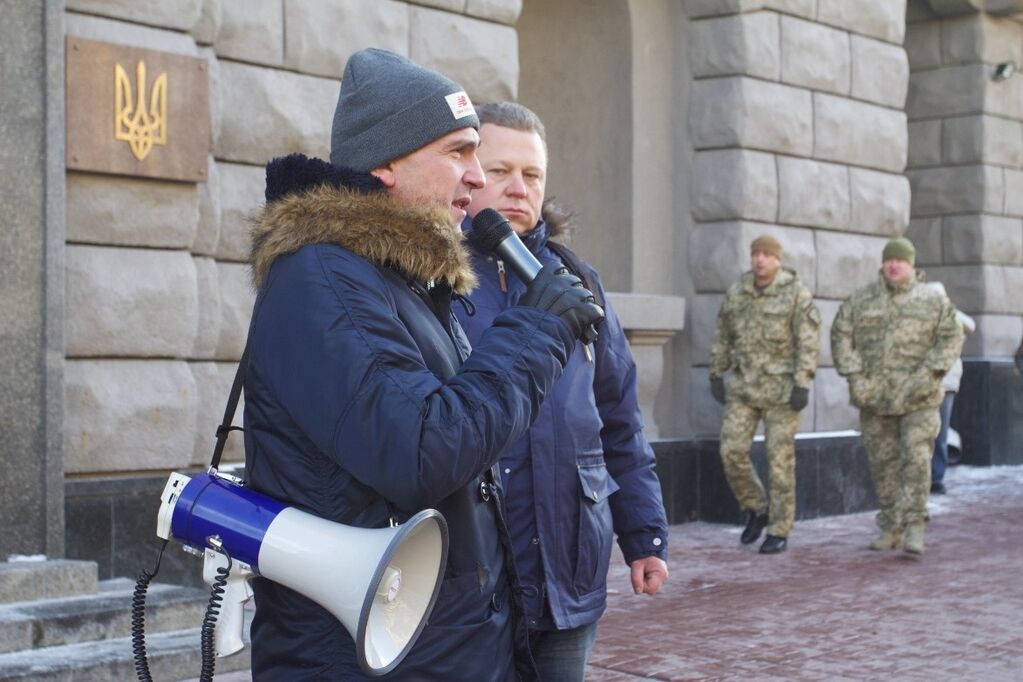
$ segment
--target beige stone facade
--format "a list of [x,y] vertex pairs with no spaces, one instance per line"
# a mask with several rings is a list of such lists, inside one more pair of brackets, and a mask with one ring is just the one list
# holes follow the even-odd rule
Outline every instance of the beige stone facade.
[[[717,433],[722,414],[707,392],[707,368],[714,318],[726,287],[747,267],[749,242],[762,232],[776,235],[822,311],[824,340],[840,300],[876,276],[881,247],[889,237],[906,233],[917,242],[921,264],[979,324],[965,353],[987,358],[1011,355],[1023,330],[1023,175],[1023,75],[992,80],[999,63],[1023,67],[1023,3],[954,0],[363,0],[66,0],[65,34],[200,57],[209,63],[211,134],[206,183],[190,184],[75,172],[66,175],[64,462],[67,476],[158,471],[207,462],[237,360],[242,353],[253,297],[246,266],[248,216],[262,201],[264,163],[291,151],[326,158],[341,66],[352,52],[371,45],[396,50],[461,82],[476,102],[515,98],[537,111],[547,124],[551,150],[549,191],[578,214],[574,248],[600,269],[625,322],[639,362],[644,415],[653,436],[689,439]],[[821,432],[852,428],[857,418],[825,343],[801,430]],[[240,438],[227,457],[241,460]]]

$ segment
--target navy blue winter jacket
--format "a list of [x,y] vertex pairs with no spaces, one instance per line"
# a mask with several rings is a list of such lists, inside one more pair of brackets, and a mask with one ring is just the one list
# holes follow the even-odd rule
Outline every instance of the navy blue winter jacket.
[[[652,554],[665,559],[667,525],[659,480],[654,470],[654,455],[642,432],[642,422],[636,394],[636,368],[623,331],[611,305],[605,305],[606,320],[600,324],[592,363],[580,349],[573,353],[564,372],[543,404],[529,432],[502,455],[500,465],[505,485],[505,502],[529,625],[535,629],[567,629],[594,622],[602,615],[606,604],[606,579],[614,532],[627,563]],[[499,274],[499,262],[472,249],[473,267],[481,282],[470,296],[476,312],[470,316],[459,306],[455,311],[473,345],[485,338],[489,328],[515,307],[526,286],[508,271]],[[563,219],[545,212],[545,219],[522,240],[542,264],[562,262],[548,246],[549,233],[563,230]],[[604,297],[598,274],[582,261],[588,277]]]
[[[516,680],[510,582],[494,496],[480,493],[501,453],[524,433],[569,358],[574,342],[567,325],[555,316],[530,307],[517,307],[498,317],[472,353],[450,310],[452,291],[466,291],[474,281],[460,233],[442,214],[403,208],[382,193],[349,188],[352,177],[338,177],[321,162],[291,157],[268,166],[268,203],[254,224],[252,262],[258,292],[250,330],[250,359],[245,385],[246,466],[251,487],[322,518],[364,527],[386,527],[391,503],[400,522],[427,506],[441,510],[449,525],[450,549],[440,595],[421,639],[387,680]],[[352,639],[336,619],[308,598],[266,579],[255,580],[256,615],[251,629],[254,680],[361,680]]]

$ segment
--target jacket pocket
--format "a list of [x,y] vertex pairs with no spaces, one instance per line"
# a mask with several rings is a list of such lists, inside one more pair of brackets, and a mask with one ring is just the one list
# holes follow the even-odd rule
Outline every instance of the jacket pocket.
[[613,526],[608,498],[620,488],[611,477],[601,455],[580,457],[577,465],[580,484],[579,519],[575,586],[581,595],[604,586],[609,564],[613,531]]
[[776,350],[789,347],[792,335],[790,319],[791,305],[786,301],[773,301],[762,308],[760,322],[763,339],[771,350]]
[[888,314],[882,309],[867,309],[860,312],[856,319],[853,332],[854,345],[862,351],[882,342],[888,322]]
[[849,377],[848,383],[851,403],[858,408],[868,408],[877,407],[878,399],[878,392],[877,381],[861,374],[854,374]]
[[486,580],[477,570],[445,577],[442,581],[437,600],[428,620],[431,626],[468,626],[484,622],[492,616],[490,607],[491,599],[489,594],[485,593],[481,582]]
[[941,388],[941,379],[925,368],[917,368],[908,374],[902,382],[897,392],[894,406],[898,412],[907,412],[929,406],[939,404],[943,395]]

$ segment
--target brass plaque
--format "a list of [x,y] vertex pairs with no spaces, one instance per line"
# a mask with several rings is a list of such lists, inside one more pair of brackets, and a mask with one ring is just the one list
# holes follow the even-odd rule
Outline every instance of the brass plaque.
[[67,67],[66,72],[66,165],[68,169],[192,182],[206,182],[210,137],[208,66],[205,60],[181,55],[89,40],[69,35],[66,40]]

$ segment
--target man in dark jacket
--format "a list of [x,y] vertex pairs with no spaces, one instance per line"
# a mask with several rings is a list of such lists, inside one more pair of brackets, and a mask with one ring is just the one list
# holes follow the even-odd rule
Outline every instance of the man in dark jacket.
[[[593,349],[577,349],[527,434],[506,451],[500,460],[510,530],[523,591],[531,646],[542,680],[565,682],[583,679],[587,656],[596,636],[596,623],[606,606],[606,579],[614,532],[631,571],[634,592],[655,594],[668,573],[666,563],[666,519],[652,451],[644,437],[636,393],[636,369],[622,329],[612,309],[608,306]],[[479,155],[487,181],[486,188],[473,190],[470,215],[488,207],[500,211],[543,265],[576,267],[588,285],[601,290],[596,270],[548,239],[564,231],[564,215],[551,206],[543,210],[547,157],[543,124],[531,110],[514,103],[485,104],[479,108],[481,145]],[[527,287],[508,273],[503,262],[473,250],[473,264],[481,285],[470,295],[475,311],[471,316],[463,307],[455,310],[472,343],[482,343],[492,326],[519,303]]]
[[[258,292],[251,323],[245,392],[246,464],[251,487],[318,516],[361,527],[383,527],[431,506],[447,519],[450,546],[440,594],[425,630],[402,664],[385,679],[507,681],[530,677],[532,671],[513,617],[511,565],[503,549],[508,533],[501,519],[494,465],[503,451],[523,434],[570,357],[583,330],[603,316],[577,277],[547,267],[517,306],[500,316],[472,353],[451,309],[452,299],[467,292],[475,282],[458,225],[470,203],[470,192],[485,183],[476,154],[479,122],[467,96],[455,82],[390,52],[372,49],[355,53],[346,65],[332,131],[330,163],[295,155],[268,164],[266,203],[252,230],[252,266]],[[353,639],[327,611],[304,596],[263,578],[254,582],[257,609],[252,627],[252,665],[254,680],[361,680]]]

